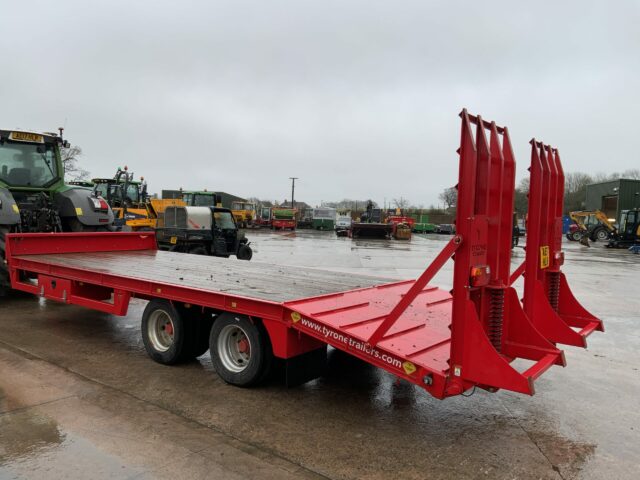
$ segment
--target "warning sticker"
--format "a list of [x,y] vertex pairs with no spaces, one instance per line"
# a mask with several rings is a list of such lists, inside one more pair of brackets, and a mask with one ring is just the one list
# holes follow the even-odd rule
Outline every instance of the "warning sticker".
[[540,248],[540,268],[543,269],[548,268],[550,263],[549,258],[549,247],[547,246],[543,246],[541,247]]
[[75,208],[76,214],[77,216],[81,216],[83,215],[83,211],[82,208],[78,207]]
[[406,361],[402,364],[402,366],[406,374],[410,375],[414,373],[416,371],[416,367],[412,362]]
[[295,324],[296,323],[301,319],[301,315],[297,312],[292,312],[291,315],[292,320]]

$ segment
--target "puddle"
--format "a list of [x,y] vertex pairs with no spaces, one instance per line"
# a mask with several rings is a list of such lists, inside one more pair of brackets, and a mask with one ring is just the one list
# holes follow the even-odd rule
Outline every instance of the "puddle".
[[90,442],[80,436],[64,431],[51,417],[35,412],[33,408],[11,412],[0,415],[0,479],[43,479],[90,478],[94,479],[109,478],[127,478],[144,472],[143,468],[137,468],[126,465],[116,456],[103,452]]
[[48,417],[35,414],[29,410],[25,410],[12,413],[7,413],[0,416],[0,465],[24,461],[30,457],[42,454],[45,450],[54,448],[64,442],[65,436],[59,429],[56,423]]

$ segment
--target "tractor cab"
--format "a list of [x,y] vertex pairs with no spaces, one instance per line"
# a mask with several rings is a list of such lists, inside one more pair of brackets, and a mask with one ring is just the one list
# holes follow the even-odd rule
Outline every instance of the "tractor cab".
[[247,239],[243,233],[239,231],[231,210],[220,207],[178,206],[170,206],[165,209],[163,220],[156,230],[156,237],[160,249],[187,253],[225,257],[236,255],[238,259],[250,260],[253,255]]
[[11,131],[0,140],[0,182],[4,183],[10,189],[48,189],[62,182],[64,172],[59,163],[56,154],[58,146],[54,138],[32,133]]
[[182,191],[182,199],[186,204],[187,206],[208,207],[217,207],[221,206],[221,199],[219,195],[214,192],[210,192],[206,190],[202,191]]
[[113,215],[104,199],[84,186],[64,184],[64,167],[60,152],[60,148],[70,148],[69,142],[63,140],[61,128],[59,134],[0,129],[0,229],[11,231],[34,232],[43,232],[74,231],[108,229],[113,222]]
[[146,187],[142,180],[138,181],[133,180],[133,172],[129,172],[125,165],[124,170],[119,168],[113,178],[96,178],[92,180],[95,192],[105,198],[112,208],[142,208],[146,200]]

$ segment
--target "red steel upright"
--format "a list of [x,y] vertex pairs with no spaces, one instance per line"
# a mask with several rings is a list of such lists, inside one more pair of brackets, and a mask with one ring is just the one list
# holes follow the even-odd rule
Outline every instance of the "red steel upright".
[[526,258],[524,264],[524,308],[528,316],[539,331],[551,342],[582,347],[586,347],[586,337],[594,331],[605,331],[602,322],[583,308],[575,298],[561,269],[564,262],[564,255],[562,251],[562,222],[564,191],[564,175],[557,149],[532,139],[531,144],[530,187],[527,227]]

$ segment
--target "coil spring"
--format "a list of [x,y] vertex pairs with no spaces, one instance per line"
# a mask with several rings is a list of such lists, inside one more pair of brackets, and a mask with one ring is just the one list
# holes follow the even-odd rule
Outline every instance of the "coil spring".
[[547,274],[548,296],[549,302],[554,311],[558,311],[559,302],[560,282],[560,272],[548,272]]
[[499,352],[501,351],[503,322],[504,316],[504,289],[500,288],[495,289],[491,289],[490,292],[488,318],[488,337],[495,349]]

